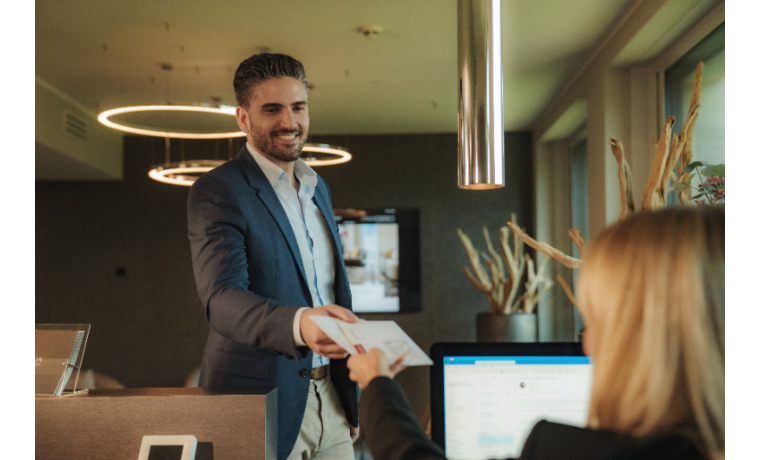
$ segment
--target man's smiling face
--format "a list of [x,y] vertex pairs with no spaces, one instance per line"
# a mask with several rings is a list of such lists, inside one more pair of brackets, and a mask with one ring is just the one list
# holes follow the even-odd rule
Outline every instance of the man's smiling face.
[[308,135],[309,121],[307,94],[302,82],[292,77],[268,79],[255,87],[249,107],[245,109],[238,107],[237,116],[240,129],[245,132],[250,143],[257,151],[274,162],[292,162],[299,158],[302,149]]

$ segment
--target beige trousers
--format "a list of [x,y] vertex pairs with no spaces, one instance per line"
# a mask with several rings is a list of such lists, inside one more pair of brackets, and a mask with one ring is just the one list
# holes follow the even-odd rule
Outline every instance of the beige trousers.
[[311,380],[305,412],[299,434],[293,449],[287,460],[324,459],[336,459],[355,460],[353,445],[350,436],[350,428],[336,390],[329,376],[321,380]]

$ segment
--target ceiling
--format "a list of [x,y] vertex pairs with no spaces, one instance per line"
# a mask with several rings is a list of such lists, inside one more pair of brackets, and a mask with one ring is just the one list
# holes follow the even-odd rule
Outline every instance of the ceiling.
[[[213,3],[202,0],[133,0],[126,2],[95,0],[35,0],[35,73],[38,84],[55,91],[93,116],[106,109],[129,105],[160,104],[215,104],[236,105],[231,80],[238,63],[252,54],[265,50],[292,55],[303,62],[310,82],[310,131],[314,134],[387,134],[457,132],[457,0],[227,0]],[[681,30],[720,1],[716,0],[502,0],[504,109],[505,131],[526,130],[599,50],[617,26],[637,8],[659,9],[659,18],[623,51],[626,65],[648,57],[676,38]],[[44,169],[60,178],[68,160],[54,157],[55,146],[37,149],[37,178],[45,177]],[[38,134],[45,131],[37,108]]]
[[[311,131],[318,134],[455,132],[457,121],[457,2],[453,0],[229,0],[214,3],[200,0],[132,0],[128,2],[93,0],[60,1],[36,0],[36,76],[95,113],[118,106],[171,103],[209,104],[219,97],[222,104],[235,105],[231,81],[238,63],[261,49],[290,54],[303,62],[313,88],[310,94]],[[562,81],[574,75],[606,33],[634,2],[630,0],[512,0],[502,2],[505,111],[506,130],[525,130],[560,87]],[[366,26],[378,31],[367,36],[358,30]],[[161,70],[161,63],[170,63],[173,70]]]

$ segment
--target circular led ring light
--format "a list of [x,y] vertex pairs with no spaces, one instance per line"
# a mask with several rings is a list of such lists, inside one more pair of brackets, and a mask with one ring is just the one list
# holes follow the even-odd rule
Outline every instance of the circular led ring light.
[[149,177],[157,181],[174,185],[191,186],[199,176],[226,162],[226,160],[193,160],[173,163],[169,163],[155,167],[148,172]]
[[[190,186],[203,174],[226,162],[228,160],[186,160],[188,161],[175,162],[159,165],[150,170],[148,174],[150,178],[160,182],[175,185]],[[352,155],[342,148],[325,144],[312,144],[308,143],[304,145],[303,152],[311,152],[337,156],[331,160],[305,160],[305,162],[311,166],[325,166],[346,163],[352,159]]]
[[303,160],[310,166],[326,166],[346,163],[352,159],[352,155],[346,150],[339,147],[328,145],[330,144],[314,144],[308,143],[303,146],[302,152],[312,152],[335,156],[337,158],[328,160],[308,159]]
[[156,111],[193,112],[200,112],[225,115],[230,116],[235,116],[235,114],[218,108],[174,105],[152,105],[150,106],[134,106],[117,108],[104,111],[98,115],[98,121],[104,125],[128,133],[150,136],[189,139],[218,139],[236,137],[244,137],[245,133],[241,131],[222,133],[187,133],[152,130],[131,127],[117,123],[108,118],[120,114],[141,112]]

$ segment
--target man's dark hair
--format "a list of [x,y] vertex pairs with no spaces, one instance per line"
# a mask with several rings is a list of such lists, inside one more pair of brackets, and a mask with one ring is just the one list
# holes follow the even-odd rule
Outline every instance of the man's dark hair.
[[303,66],[298,60],[283,54],[261,53],[249,57],[240,64],[235,73],[233,83],[237,102],[239,106],[247,110],[256,86],[260,83],[273,78],[293,77],[302,82],[308,95],[308,83]]

